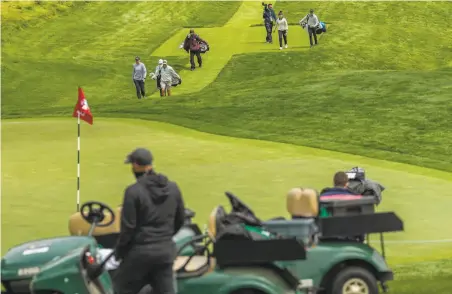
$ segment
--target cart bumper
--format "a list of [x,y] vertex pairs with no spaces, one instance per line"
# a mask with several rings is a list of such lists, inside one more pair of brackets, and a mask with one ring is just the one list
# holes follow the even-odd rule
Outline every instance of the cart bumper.
[[388,271],[380,273],[379,278],[379,282],[380,280],[381,287],[384,293],[387,293],[389,289],[386,283],[387,281],[391,281],[394,279],[394,275],[392,271]]

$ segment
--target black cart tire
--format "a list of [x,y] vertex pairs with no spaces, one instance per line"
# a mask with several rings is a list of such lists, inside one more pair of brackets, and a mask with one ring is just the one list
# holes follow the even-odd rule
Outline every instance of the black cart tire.
[[348,267],[343,270],[337,274],[332,283],[331,291],[328,293],[335,294],[353,294],[357,293],[362,294],[378,294],[379,292],[377,281],[373,274],[366,269],[362,267]]

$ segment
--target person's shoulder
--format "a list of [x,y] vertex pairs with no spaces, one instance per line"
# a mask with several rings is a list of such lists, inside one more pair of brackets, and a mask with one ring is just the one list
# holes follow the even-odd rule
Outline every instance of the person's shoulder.
[[168,184],[167,182],[168,187],[174,191],[180,192],[180,190],[179,186],[176,181],[172,180],[168,180]]
[[177,187],[178,189],[178,185],[176,181],[172,180],[170,180],[168,179],[167,185],[173,187]]
[[332,190],[334,188],[329,187],[325,187],[327,188],[323,188],[320,192],[320,195],[328,192]]
[[125,194],[128,195],[135,195],[138,190],[140,189],[140,184],[139,186],[138,182],[135,182],[135,183],[128,185],[125,190]]

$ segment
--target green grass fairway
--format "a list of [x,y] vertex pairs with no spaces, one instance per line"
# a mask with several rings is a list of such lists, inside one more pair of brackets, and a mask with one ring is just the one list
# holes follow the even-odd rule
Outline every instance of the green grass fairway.
[[[208,41],[211,49],[208,53],[203,55],[205,66],[203,70],[191,73],[188,55],[183,49],[179,49],[179,46],[187,34],[187,29],[182,29],[163,44],[152,53],[153,57],[157,58],[164,56],[169,60],[183,60],[181,63],[177,62],[176,65],[183,65],[179,71],[183,79],[183,84],[191,85],[188,87],[180,87],[174,91],[177,95],[198,92],[213,82],[226,65],[234,55],[243,54],[253,52],[272,52],[279,51],[277,32],[273,34],[274,41],[273,45],[266,44],[261,40],[265,40],[265,29],[261,26],[251,26],[261,19],[262,9],[258,2],[245,1],[231,19],[223,27],[205,28],[195,30],[203,38]],[[290,26],[289,33],[291,40],[290,47],[287,51],[305,51],[310,47],[304,31],[295,26]],[[159,97],[157,91],[153,97]]]
[[[446,195],[452,188],[452,181],[446,179],[451,175],[433,170],[325,151],[275,143],[215,136],[165,124],[130,120],[108,119],[97,119],[94,126],[82,125],[81,156],[81,201],[99,200],[115,206],[121,203],[125,186],[135,181],[129,166],[122,163],[126,154],[137,146],[149,146],[155,154],[155,169],[167,174],[179,183],[188,206],[198,212],[195,221],[202,225],[215,205],[227,203],[223,191],[232,191],[252,206],[260,217],[288,216],[285,210],[285,193],[293,186],[307,186],[320,189],[331,184],[331,178],[335,171],[359,165],[365,167],[370,178],[380,181],[387,187],[380,210],[395,210],[405,221],[406,233],[387,234],[386,240],[447,239],[452,235],[452,229],[446,225],[450,219],[447,207],[452,207],[452,199]],[[76,210],[76,119],[67,118],[55,120],[3,120],[2,125],[3,140],[2,152],[2,253],[15,244],[36,238],[66,235],[68,217]],[[397,285],[406,285],[400,282],[413,279],[411,263],[452,258],[450,243],[436,244],[387,244],[388,261],[401,276]],[[449,264],[437,261],[435,272],[425,271],[429,263],[416,270],[421,275],[447,273],[448,267],[438,268]],[[440,290],[450,284],[435,285]]]

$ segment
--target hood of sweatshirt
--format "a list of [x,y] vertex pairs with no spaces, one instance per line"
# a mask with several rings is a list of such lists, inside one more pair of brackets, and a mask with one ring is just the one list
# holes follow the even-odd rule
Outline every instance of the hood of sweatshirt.
[[157,173],[153,171],[150,171],[138,179],[138,183],[142,184],[149,192],[151,198],[154,204],[162,204],[168,198],[169,194],[168,179],[165,175]]

